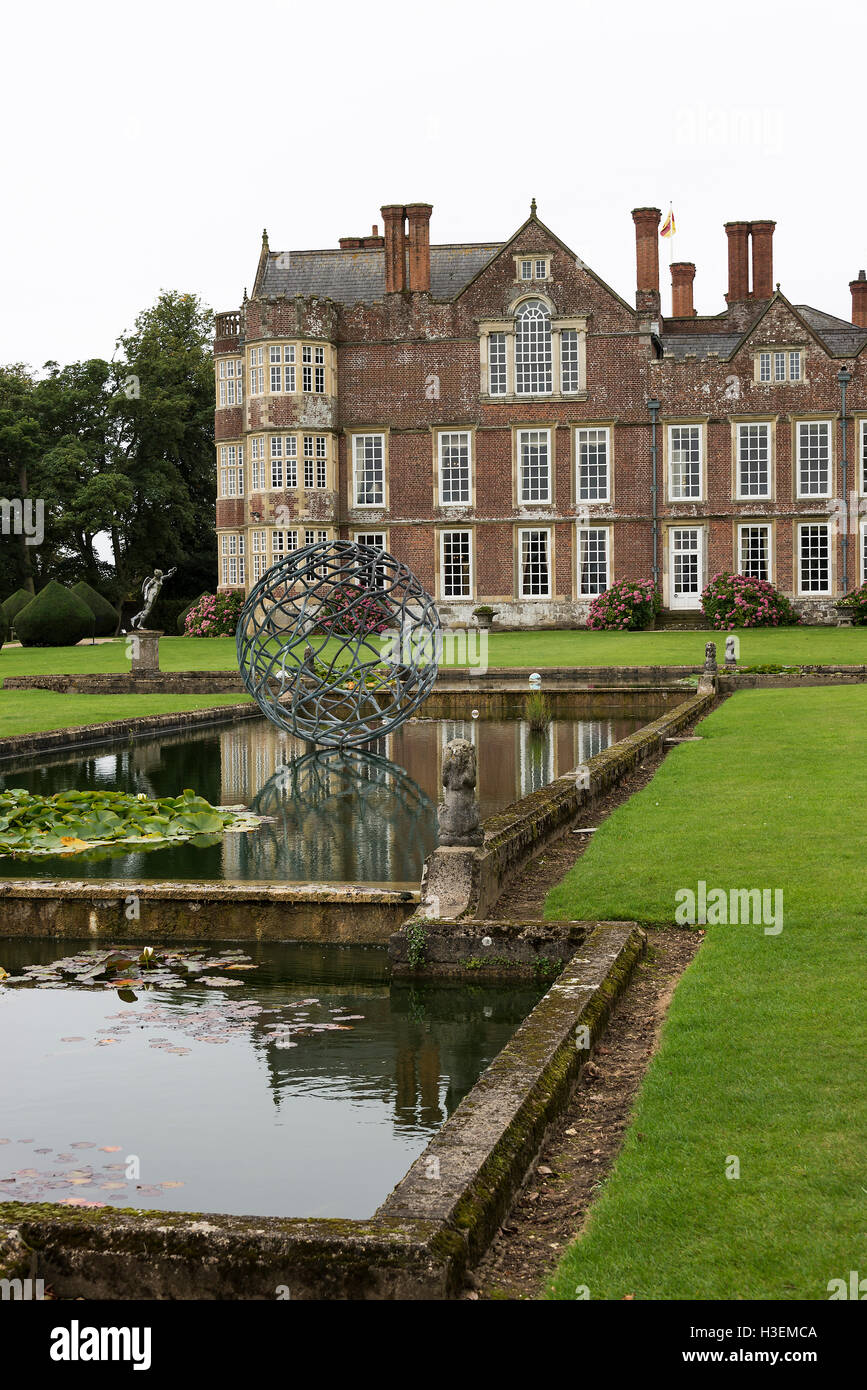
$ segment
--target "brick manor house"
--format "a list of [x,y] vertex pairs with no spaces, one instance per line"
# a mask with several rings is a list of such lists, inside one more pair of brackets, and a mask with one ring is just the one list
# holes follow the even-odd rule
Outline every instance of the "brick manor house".
[[693,263],[671,265],[673,316],[660,313],[658,208],[634,209],[638,277],[634,309],[538,219],[534,202],[528,220],[505,242],[430,246],[430,204],[382,207],[383,234],[341,238],[338,249],[274,253],[265,233],[253,288],[239,310],[217,314],[215,344],[219,588],[246,592],[282,555],[316,540],[340,536],[382,546],[408,563],[437,600],[445,624],[467,624],[476,605],[492,604],[502,626],[579,625],[586,621],[590,600],[618,578],[656,579],[666,610],[697,610],[707,578],[724,569],[766,578],[792,597],[808,621],[833,621],[833,600],[867,578],[867,279],[851,281],[852,322],[789,300],[773,282],[773,221],[727,222],[728,290],[724,311],[704,317],[693,310]]

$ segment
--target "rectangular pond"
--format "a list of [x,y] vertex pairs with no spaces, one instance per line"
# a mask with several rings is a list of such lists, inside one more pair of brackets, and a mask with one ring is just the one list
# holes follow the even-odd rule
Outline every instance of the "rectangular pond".
[[544,986],[525,981],[511,986],[392,982],[384,950],[297,945],[179,948],[149,974],[133,961],[116,969],[112,980],[97,978],[108,952],[86,943],[0,940],[0,963],[12,979],[0,987],[0,1201],[51,1202],[256,1215],[370,1217],[544,993]]
[[417,887],[424,861],[436,843],[436,809],[441,793],[442,750],[451,738],[466,737],[477,745],[478,797],[483,819],[582,764],[653,717],[647,713],[641,717],[555,719],[540,733],[520,719],[415,719],[361,753],[316,753],[262,718],[48,754],[39,761],[4,762],[0,768],[0,789],[19,788],[46,796],[64,790],[110,789],[155,797],[174,796],[188,786],[214,804],[248,806],[268,819],[259,829],[132,852],[111,846],[82,854],[24,859],[0,856],[0,878],[90,879],[383,884]]

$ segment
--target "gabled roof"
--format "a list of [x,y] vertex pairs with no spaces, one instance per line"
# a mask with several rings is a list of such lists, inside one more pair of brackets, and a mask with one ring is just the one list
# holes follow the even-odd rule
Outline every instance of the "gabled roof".
[[[268,252],[254,293],[265,297],[302,295],[327,298],[346,305],[381,300],[385,295],[385,254],[383,249],[331,249],[282,253]],[[431,246],[431,296],[439,300],[453,300],[502,247],[500,243]]]
[[[494,248],[489,260],[493,260],[498,255],[509,250],[530,227],[537,228],[563,251],[587,274],[631,314],[635,313],[634,308],[597,274],[555,233],[539,219],[535,211],[535,198],[530,215],[525,221],[507,241]],[[482,264],[475,274],[462,288],[460,293],[465,293],[486,268],[486,264]]]
[[744,331],[733,331],[727,315],[718,315],[718,327],[707,332],[670,333],[664,332],[661,339],[664,354],[681,361],[690,354],[704,360],[713,352],[724,360],[733,357],[742,345],[756,330],[765,316],[775,304],[782,303],[809,335],[833,357],[856,356],[867,344],[867,330],[806,305],[793,305],[778,289],[769,300],[757,306],[757,314]]

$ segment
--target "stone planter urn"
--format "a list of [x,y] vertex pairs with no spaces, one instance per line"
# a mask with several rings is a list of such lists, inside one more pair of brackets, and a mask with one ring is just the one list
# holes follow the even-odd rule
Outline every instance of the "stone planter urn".
[[493,620],[496,615],[497,610],[489,607],[481,607],[472,611],[479,628],[488,629],[492,628]]

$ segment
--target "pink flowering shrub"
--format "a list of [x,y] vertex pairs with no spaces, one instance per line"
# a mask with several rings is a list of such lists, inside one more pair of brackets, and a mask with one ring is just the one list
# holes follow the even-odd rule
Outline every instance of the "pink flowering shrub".
[[800,621],[789,600],[768,582],[738,574],[720,572],[713,577],[701,595],[702,610],[714,628],[726,630],[770,626],[794,625]]
[[187,614],[185,626],[185,635],[195,637],[214,637],[234,634],[244,602],[244,596],[237,593],[223,593],[203,596]]
[[867,581],[847,594],[840,602],[845,604],[851,611],[851,618],[854,626],[867,625]]
[[338,636],[353,635],[360,633],[380,634],[392,625],[391,613],[386,602],[373,596],[366,596],[346,611],[341,611],[357,597],[358,587],[349,583],[335,587],[324,601],[325,615],[319,618],[317,626],[322,630]]
[[660,606],[659,596],[650,581],[621,580],[592,600],[587,626],[592,629],[607,630],[639,630],[650,626]]

